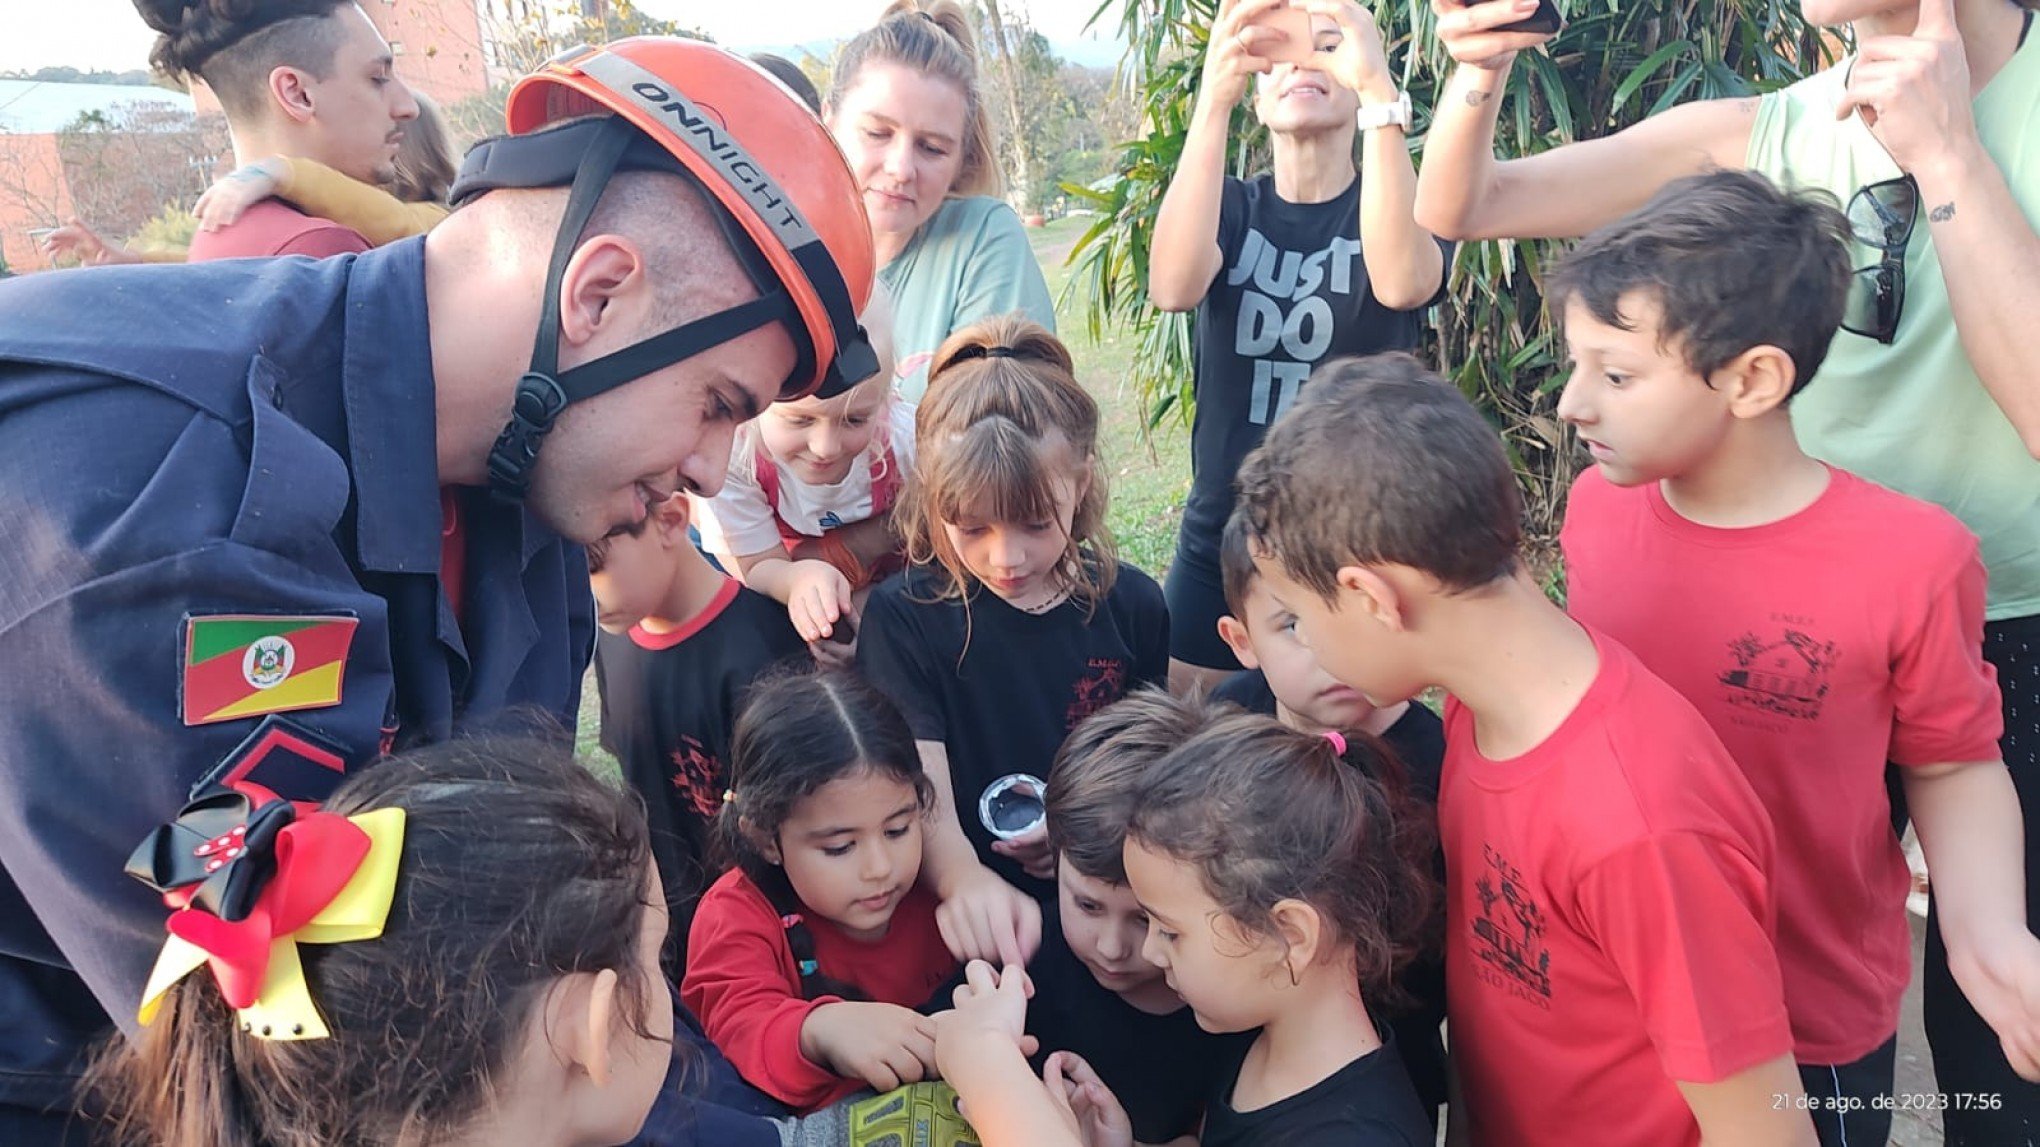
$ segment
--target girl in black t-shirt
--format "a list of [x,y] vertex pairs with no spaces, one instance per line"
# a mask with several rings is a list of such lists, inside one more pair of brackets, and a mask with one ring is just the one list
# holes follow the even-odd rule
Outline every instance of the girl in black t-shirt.
[[1243,714],[1217,720],[1157,762],[1130,819],[1124,858],[1129,882],[1150,919],[1144,956],[1161,967],[1207,1031],[1262,1030],[1207,1097],[1201,1147],[1429,1147],[1434,1133],[1401,1062],[1391,1032],[1371,1018],[1428,927],[1436,892],[1429,868],[1430,829],[1402,797],[1369,778],[1397,773],[1388,761],[1351,762],[1383,750],[1371,738],[1348,749],[1341,735],[1296,732],[1265,716]]
[[1013,773],[1045,778],[1057,748],[1074,724],[1138,686],[1163,682],[1167,671],[1167,619],[1160,589],[1145,573],[1117,561],[1105,522],[1106,490],[1097,452],[1098,405],[1074,377],[1068,351],[1035,323],[1011,317],[980,322],[956,334],[938,352],[917,418],[918,463],[895,511],[910,567],[875,589],[864,611],[857,663],[905,711],[939,796],[930,824],[924,880],[943,902],[939,920],[953,952],[1005,964],[1023,963],[1040,941],[1040,901],[1053,894],[1053,858],[1040,825],[1008,839],[996,838],[980,817],[980,801],[994,782]]

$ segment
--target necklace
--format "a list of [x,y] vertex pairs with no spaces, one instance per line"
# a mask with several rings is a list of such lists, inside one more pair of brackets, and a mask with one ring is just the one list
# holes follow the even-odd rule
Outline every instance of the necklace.
[[1038,616],[1045,614],[1055,609],[1069,599],[1070,595],[1068,588],[1063,588],[1058,590],[1043,602],[1035,605],[1022,605],[1015,603],[1007,602],[1026,614]]

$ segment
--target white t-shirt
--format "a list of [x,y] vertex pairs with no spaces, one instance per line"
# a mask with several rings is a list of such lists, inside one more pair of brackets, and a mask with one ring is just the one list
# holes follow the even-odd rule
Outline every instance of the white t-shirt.
[[[820,538],[827,530],[868,519],[873,513],[873,459],[888,446],[901,480],[913,465],[915,405],[895,396],[891,403],[887,426],[856,459],[841,482],[829,485],[809,485],[775,462],[779,480],[778,516],[800,534]],[[716,553],[740,556],[770,550],[782,541],[773,508],[756,478],[758,434],[753,429],[738,436],[722,491],[712,499],[693,499],[702,548]]]

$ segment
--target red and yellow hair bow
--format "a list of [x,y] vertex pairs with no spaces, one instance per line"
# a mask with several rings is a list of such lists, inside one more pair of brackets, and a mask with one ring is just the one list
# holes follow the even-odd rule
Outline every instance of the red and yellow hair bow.
[[208,964],[224,998],[237,1011],[243,1029],[266,1040],[324,1039],[329,1033],[308,991],[296,945],[337,944],[380,936],[394,895],[406,814],[397,807],[347,817],[284,800],[257,785],[240,783],[192,801],[173,821],[154,830],[129,859],[127,873],[160,892],[172,912],[166,925],[169,935],[144,990],[138,1020],[146,1025],[154,1018],[166,990],[199,967]]

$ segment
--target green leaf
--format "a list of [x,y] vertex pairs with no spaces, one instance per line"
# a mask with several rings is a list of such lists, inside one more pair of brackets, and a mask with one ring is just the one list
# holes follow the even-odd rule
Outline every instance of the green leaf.
[[1616,89],[1612,100],[1611,111],[1619,112],[1643,85],[1651,81],[1666,64],[1675,59],[1696,52],[1696,48],[1690,40],[1680,39],[1664,45],[1654,52],[1633,70]]

